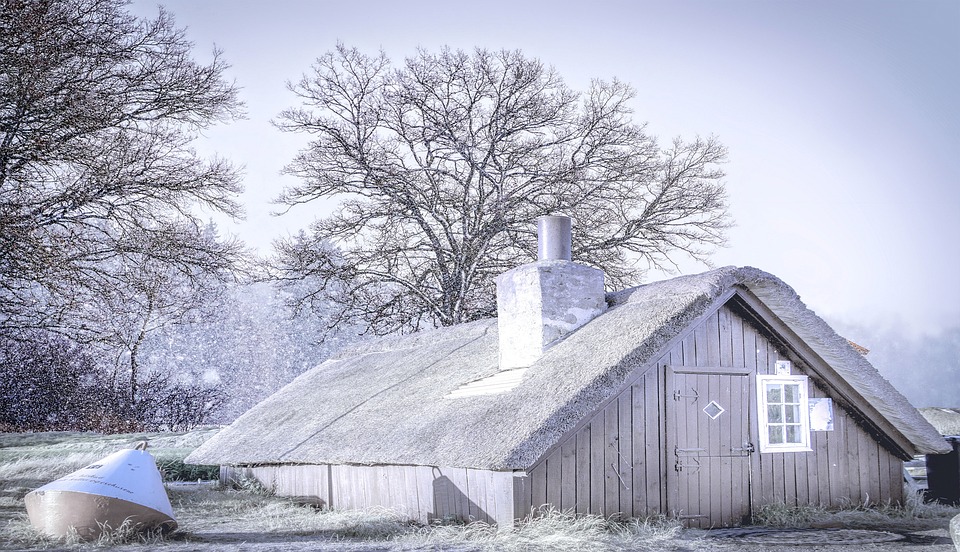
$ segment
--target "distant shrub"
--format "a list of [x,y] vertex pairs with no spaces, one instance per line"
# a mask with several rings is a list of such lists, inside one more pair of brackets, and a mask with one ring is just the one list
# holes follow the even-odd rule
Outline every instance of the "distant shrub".
[[222,388],[218,386],[205,386],[183,383],[165,375],[154,372],[149,374],[139,382],[136,396],[133,400],[124,392],[115,392],[109,399],[105,412],[111,417],[101,420],[101,431],[114,432],[147,431],[188,431],[207,423],[215,412],[222,407],[226,398]]
[[116,386],[105,370],[99,366],[91,349],[54,334],[22,332],[14,336],[0,334],[0,431],[11,432],[36,431],[98,431],[108,433],[167,430],[174,431],[187,431],[206,423],[223,404],[226,398],[222,388],[185,383],[159,373],[148,374],[139,382],[136,397],[129,397],[129,390]]
[[210,481],[214,481],[219,479],[220,470],[219,466],[207,465],[199,465],[185,464],[181,459],[157,458],[157,465],[163,476],[164,481],[195,481],[199,480]]
[[92,354],[82,346],[56,335],[35,333],[19,335],[15,338],[0,334],[0,428],[6,431],[21,431],[78,430],[93,429],[89,414],[98,410],[103,388],[99,381],[96,363]]

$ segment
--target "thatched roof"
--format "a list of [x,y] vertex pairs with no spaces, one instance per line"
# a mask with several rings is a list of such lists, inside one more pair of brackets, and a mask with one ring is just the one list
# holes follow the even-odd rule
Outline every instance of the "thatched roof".
[[448,394],[465,384],[497,373],[498,365],[496,320],[486,320],[404,336],[381,338],[352,346],[301,376],[246,413],[190,455],[187,462],[205,464],[345,463],[429,465],[503,470],[528,468],[558,439],[615,392],[632,370],[655,360],[669,341],[699,318],[722,295],[737,286],[747,287],[802,338],[917,448],[917,452],[945,450],[946,444],[924,418],[858,353],[803,304],[793,290],[777,278],[756,269],[729,267],[658,282],[607,295],[611,308],[546,351],[526,372],[518,386],[502,394],[447,398]]
[[960,436],[960,408],[949,408],[932,407],[928,408],[921,408],[920,412],[941,435],[948,436]]

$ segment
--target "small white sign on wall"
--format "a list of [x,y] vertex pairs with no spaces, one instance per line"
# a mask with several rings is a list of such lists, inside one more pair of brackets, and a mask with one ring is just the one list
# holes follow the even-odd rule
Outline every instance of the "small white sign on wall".
[[792,364],[791,361],[783,360],[779,360],[775,362],[775,375],[791,375]]
[[832,398],[809,398],[809,419],[811,431],[833,431],[834,427],[833,420]]

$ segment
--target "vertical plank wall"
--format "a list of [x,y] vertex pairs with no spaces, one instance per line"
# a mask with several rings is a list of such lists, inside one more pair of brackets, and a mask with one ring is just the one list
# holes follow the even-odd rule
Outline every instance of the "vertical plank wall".
[[660,513],[664,510],[666,490],[663,484],[666,468],[660,445],[663,441],[663,394],[660,374],[654,369],[642,375],[551,453],[528,472],[528,477],[515,479],[516,512],[521,516],[543,506],[584,514],[596,514],[608,516],[639,517]]
[[[880,503],[886,501],[899,502],[903,500],[902,461],[888,450],[859,423],[854,415],[834,402],[834,431],[811,431],[811,452],[777,453],[754,453],[752,460],[754,505],[783,503],[789,505],[816,504],[835,507]],[[783,348],[731,311],[729,315],[741,320],[745,351],[755,350],[755,357],[746,355],[758,374],[775,374],[775,361],[787,358]],[[808,391],[811,398],[830,397],[825,389],[815,384],[812,377]],[[810,375],[795,364],[793,374]],[[753,377],[751,393],[756,394],[756,381]]]
[[[593,416],[549,454],[529,470],[528,477],[515,479],[516,510],[518,517],[544,505],[579,513],[640,517],[655,513],[667,513],[666,470],[674,467],[673,457],[667,449],[663,415],[668,393],[663,387],[663,365],[706,366],[719,361],[720,365],[750,369],[751,441],[757,444],[756,374],[773,374],[775,360],[788,359],[783,346],[738,313],[740,307],[730,308],[729,304],[720,309]],[[811,432],[811,452],[789,453],[752,453],[749,473],[740,484],[749,486],[753,507],[768,504],[844,506],[902,500],[902,462],[860,426],[852,415],[834,402],[834,431]],[[827,393],[811,381],[809,396],[826,397]],[[718,355],[684,354],[684,347],[688,351],[720,351]],[[726,470],[716,477],[733,477]],[[794,364],[794,374],[804,373]]]
[[513,472],[422,466],[383,465],[373,466],[330,465],[271,465],[247,467],[221,467],[221,481],[236,481],[242,478],[253,478],[277,494],[328,508],[345,510],[378,507],[390,508],[411,519],[426,523],[436,519],[453,519],[465,521],[482,521],[490,523],[511,523],[514,519]]

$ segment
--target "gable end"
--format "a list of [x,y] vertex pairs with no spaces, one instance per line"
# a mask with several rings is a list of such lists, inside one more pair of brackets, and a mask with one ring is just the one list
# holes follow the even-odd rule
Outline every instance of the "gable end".
[[735,311],[756,326],[769,339],[782,345],[791,361],[807,374],[813,382],[829,392],[838,405],[848,410],[856,421],[861,424],[887,449],[903,460],[911,460],[915,448],[905,436],[899,431],[871,404],[859,393],[831,366],[758,298],[746,288],[738,286],[738,290],[730,302]]

